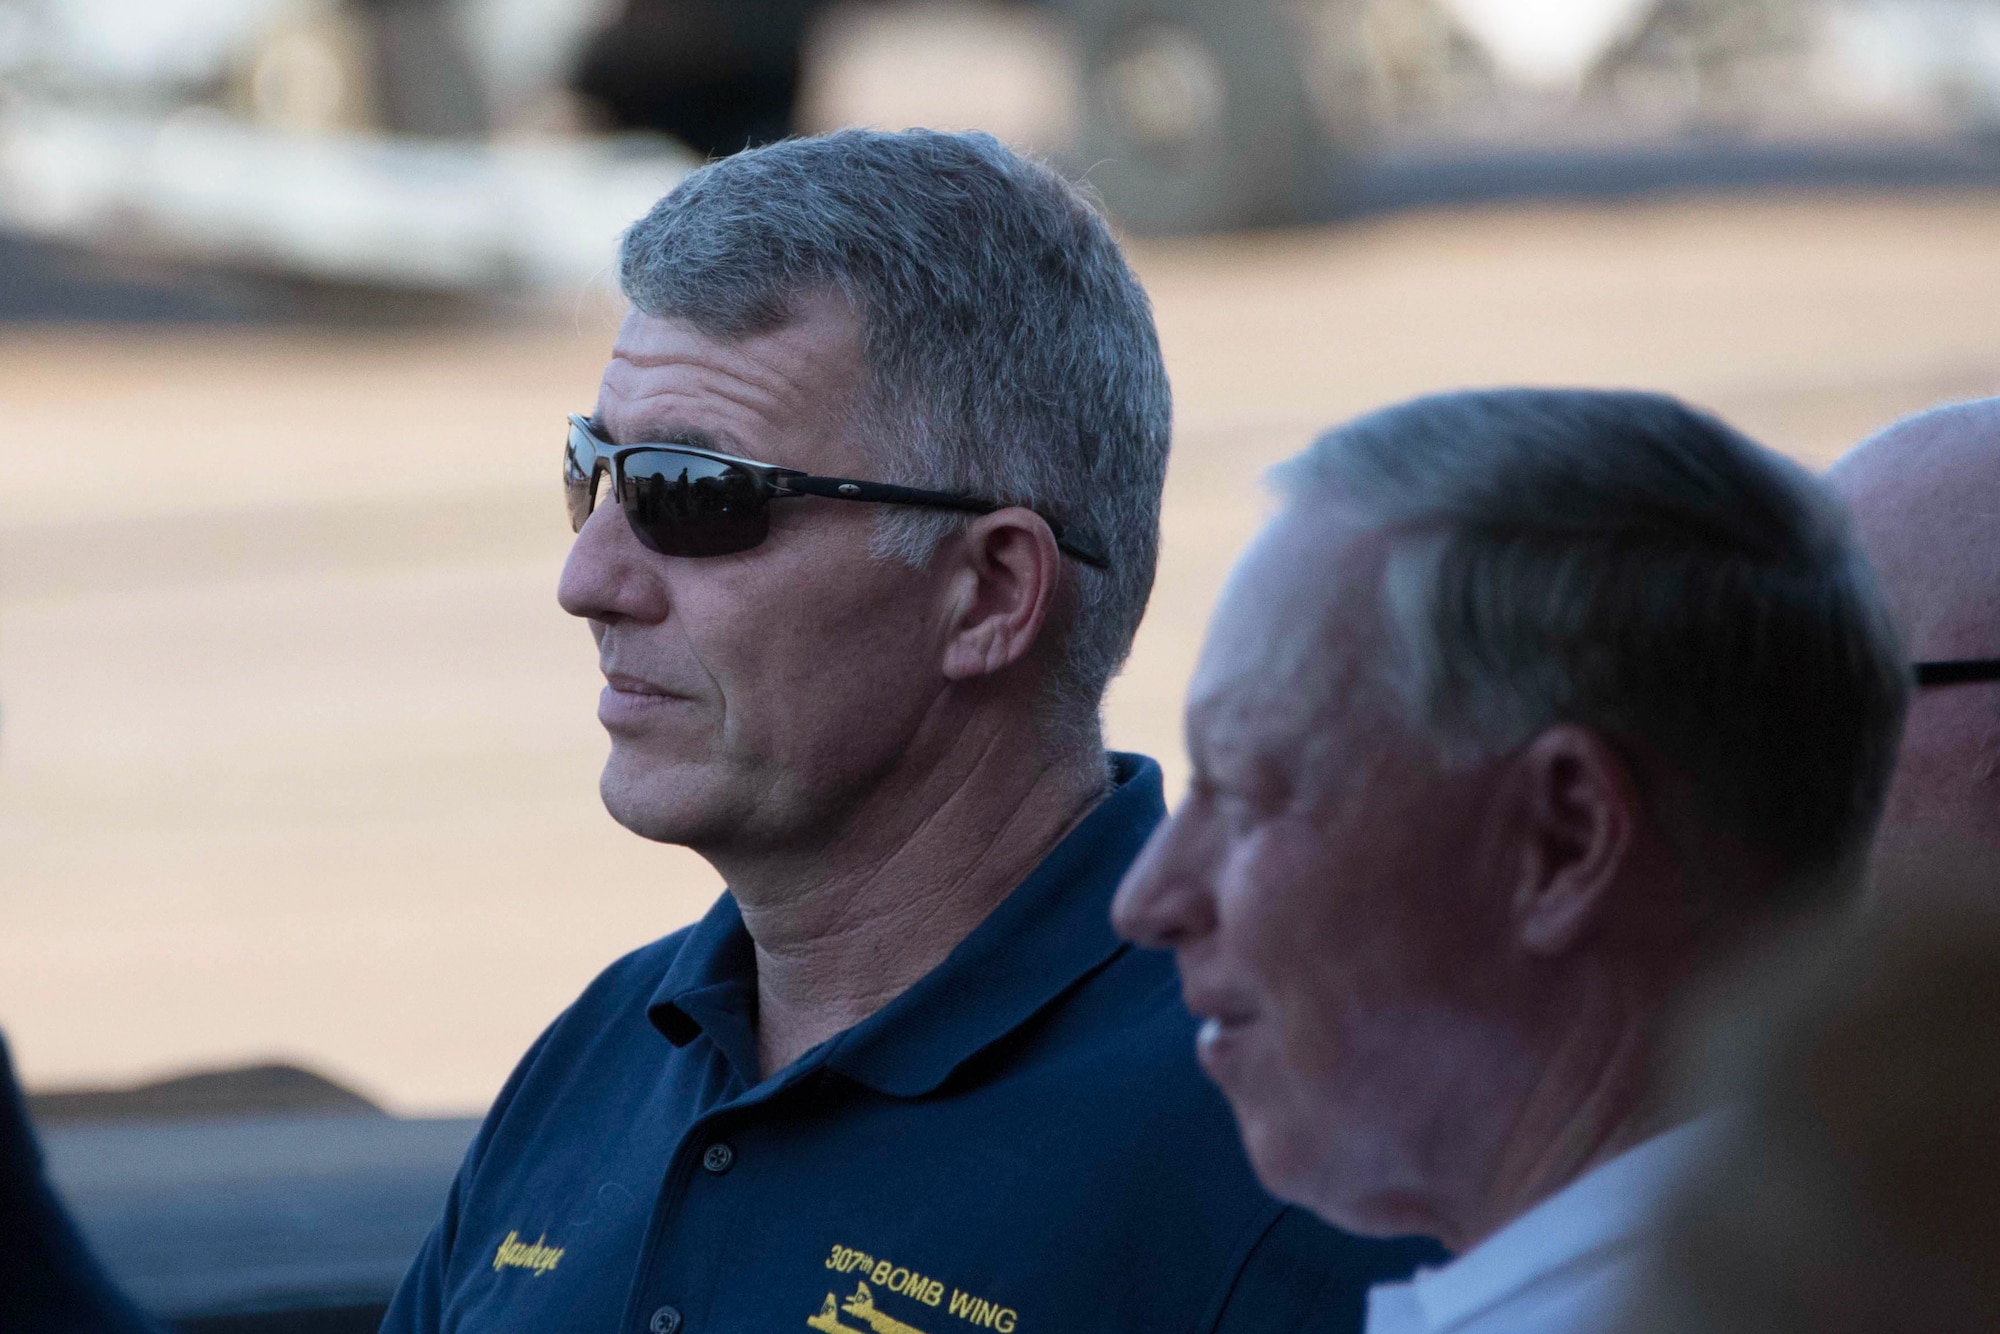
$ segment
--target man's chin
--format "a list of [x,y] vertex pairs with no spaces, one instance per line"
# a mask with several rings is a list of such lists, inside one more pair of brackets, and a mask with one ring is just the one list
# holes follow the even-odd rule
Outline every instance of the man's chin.
[[1436,1219],[1427,1209],[1428,1201],[1414,1193],[1380,1181],[1372,1163],[1347,1151],[1353,1148],[1351,1131],[1341,1143],[1342,1129],[1320,1125],[1252,1126],[1242,1122],[1248,1154],[1259,1181],[1273,1197],[1307,1210],[1327,1224],[1359,1236],[1384,1238],[1432,1233]]
[[1274,1197],[1296,1204],[1308,1203],[1300,1197],[1312,1179],[1311,1164],[1304,1162],[1297,1135],[1288,1128],[1278,1124],[1263,1109],[1247,1106],[1233,1095],[1230,1100],[1247,1155],[1260,1182]]
[[721,814],[714,784],[699,766],[666,766],[625,762],[615,748],[600,777],[600,795],[607,812],[624,828],[642,837],[660,843],[697,847],[715,837]]
[[[1330,1222],[1329,1209],[1334,1207],[1331,1188],[1341,1183],[1329,1180],[1337,1165],[1325,1133],[1314,1125],[1298,1123],[1278,1109],[1248,1106],[1234,1097],[1230,1098],[1248,1158],[1261,1184],[1273,1197],[1308,1210]],[[1351,1227],[1345,1220],[1338,1226]]]

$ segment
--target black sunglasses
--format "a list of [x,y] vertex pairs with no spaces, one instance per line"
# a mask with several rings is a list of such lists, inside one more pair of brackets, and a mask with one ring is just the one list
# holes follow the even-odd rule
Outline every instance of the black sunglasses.
[[[571,413],[564,457],[564,484],[572,529],[579,533],[597,505],[602,484],[608,479],[635,536],[645,547],[664,555],[686,557],[720,556],[753,549],[768,536],[770,501],[811,496],[837,500],[918,506],[985,514],[1010,506],[979,498],[855,480],[818,476],[682,444],[650,443],[619,447],[601,439],[587,419]],[[1108,561],[1092,547],[1065,534],[1063,527],[1044,515],[1061,551],[1093,568],[1108,568]]]
[[1913,671],[1916,685],[1920,687],[1946,686],[1959,684],[2000,680],[2000,659],[1972,659],[1968,660],[1933,661],[1914,664]]

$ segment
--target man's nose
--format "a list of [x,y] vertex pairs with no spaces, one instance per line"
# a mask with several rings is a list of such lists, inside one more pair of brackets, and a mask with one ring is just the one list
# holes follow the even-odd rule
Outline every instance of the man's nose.
[[558,603],[570,614],[600,622],[628,620],[651,622],[665,619],[668,601],[664,582],[654,564],[660,560],[640,545],[618,505],[606,503],[593,512],[573,541],[558,587]]
[[1205,859],[1200,856],[1201,834],[1184,816],[1176,816],[1159,827],[1121,884],[1112,904],[1111,922],[1120,936],[1142,947],[1162,949],[1179,948],[1213,932],[1216,919]]

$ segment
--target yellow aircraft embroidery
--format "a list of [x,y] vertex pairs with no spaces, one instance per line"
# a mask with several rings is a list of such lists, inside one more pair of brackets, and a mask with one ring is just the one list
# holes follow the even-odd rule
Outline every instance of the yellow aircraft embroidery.
[[835,1297],[832,1293],[827,1293],[821,1309],[817,1315],[808,1318],[807,1325],[826,1334],[864,1334],[841,1323]]
[[921,1330],[878,1311],[875,1306],[872,1292],[866,1282],[860,1282],[854,1295],[844,1302],[841,1308],[845,1313],[858,1318],[867,1323],[876,1334],[925,1334]]

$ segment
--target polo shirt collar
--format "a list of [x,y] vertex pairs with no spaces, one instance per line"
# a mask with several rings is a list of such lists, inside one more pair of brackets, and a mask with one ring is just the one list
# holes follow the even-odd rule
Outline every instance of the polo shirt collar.
[[[1109,904],[1118,884],[1165,812],[1161,770],[1144,756],[1113,754],[1114,789],[942,963],[878,1012],[831,1041],[823,1051],[825,1065],[886,1096],[917,1097],[932,1092],[965,1062],[1004,1037],[1125,949],[1109,925]],[[692,931],[648,1006],[652,1022],[679,1047],[706,1031],[727,1054],[740,1047],[754,1013],[754,951],[732,896],[725,894]],[[752,1040],[749,1072],[732,1052],[746,1085],[756,1083]]]
[[677,1047],[686,1047],[705,1032],[736,1068],[745,1086],[757,1083],[753,1017],[755,1010],[755,950],[733,896],[725,892],[692,928],[648,1003],[648,1016],[655,1028]]
[[827,1065],[858,1082],[889,1096],[916,1097],[933,1092],[961,1065],[1014,1030],[1126,948],[1110,927],[1109,904],[1118,884],[1165,813],[1162,778],[1158,764],[1141,756],[1113,755],[1116,787],[939,966],[878,1012],[837,1038]]

